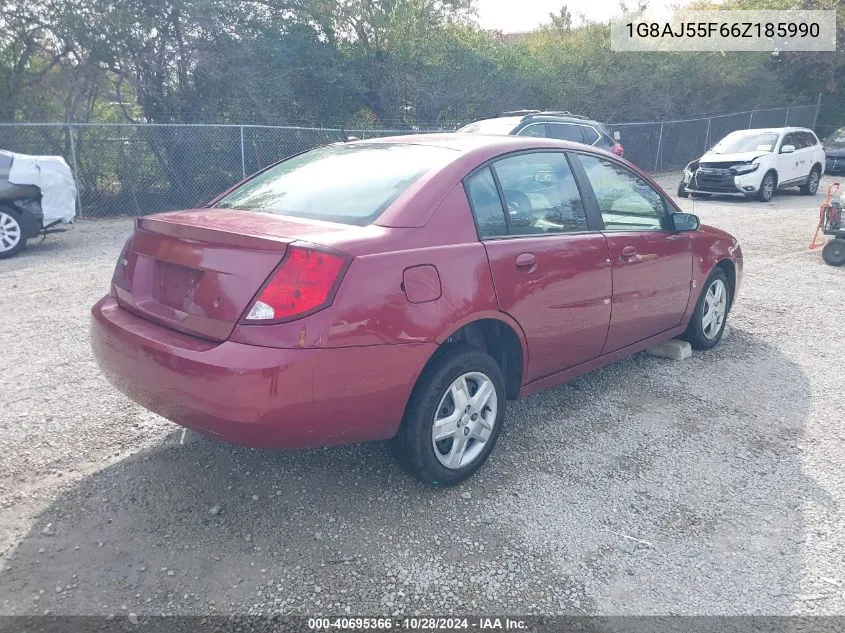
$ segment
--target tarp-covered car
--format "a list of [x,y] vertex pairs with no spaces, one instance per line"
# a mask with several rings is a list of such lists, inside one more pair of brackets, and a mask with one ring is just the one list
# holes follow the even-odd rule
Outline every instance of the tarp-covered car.
[[61,223],[71,223],[76,213],[76,188],[72,173],[64,159],[58,156],[32,156],[0,150],[0,258],[9,258],[25,248],[27,240],[41,233],[48,232]]

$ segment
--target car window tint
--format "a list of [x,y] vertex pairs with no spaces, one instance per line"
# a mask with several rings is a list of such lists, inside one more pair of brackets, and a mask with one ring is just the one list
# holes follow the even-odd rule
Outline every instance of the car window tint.
[[505,196],[511,235],[521,235],[587,231],[586,215],[577,185],[565,155],[557,152],[537,152],[521,154],[497,161],[493,166]]
[[507,226],[501,201],[490,168],[486,168],[467,180],[466,189],[471,205],[480,239],[507,235]]
[[786,135],[781,145],[781,151],[784,146],[789,145],[793,145],[797,151],[799,148],[799,144],[795,134],[791,133]]
[[548,123],[549,133],[550,137],[558,139],[582,143],[584,142],[579,126],[574,124],[554,123]]
[[530,124],[519,131],[517,135],[521,136],[540,137],[548,137],[548,134],[545,123],[534,124]]
[[812,147],[817,145],[817,139],[813,134],[808,132],[801,133],[804,137],[804,147]]
[[600,135],[595,129],[590,126],[579,126],[583,135],[584,142],[588,144],[595,144],[600,139]]
[[660,230],[664,210],[663,197],[644,180],[620,164],[592,156],[581,155],[580,160],[586,172],[595,194],[603,219],[606,231],[627,231]]

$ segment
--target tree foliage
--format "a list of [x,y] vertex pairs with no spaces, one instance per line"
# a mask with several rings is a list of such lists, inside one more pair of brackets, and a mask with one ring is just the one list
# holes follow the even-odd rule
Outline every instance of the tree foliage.
[[[840,45],[837,53],[700,53],[611,53],[609,24],[575,24],[565,4],[542,28],[518,38],[482,31],[473,23],[473,0],[131,0],[5,0],[0,16],[0,120],[120,120],[158,122],[238,122],[282,124],[407,126],[455,124],[506,109],[529,107],[567,109],[608,121],[652,120],[810,101],[823,91],[831,122],[844,117],[845,67],[845,37],[839,29]],[[722,8],[837,8],[845,25],[845,7],[835,0],[725,0]]]

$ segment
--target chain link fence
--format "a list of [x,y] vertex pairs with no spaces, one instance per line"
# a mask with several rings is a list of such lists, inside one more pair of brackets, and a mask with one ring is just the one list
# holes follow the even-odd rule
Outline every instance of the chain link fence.
[[[145,214],[166,210],[199,206],[244,177],[289,156],[314,147],[355,137],[361,139],[439,131],[432,129],[354,129],[202,124],[50,124],[0,123],[0,148],[23,154],[63,156],[71,167],[77,180],[79,216],[108,217]],[[817,105],[758,110],[678,121],[623,123],[607,125],[613,131],[618,131],[628,159],[646,170],[657,171],[681,167],[702,153],[730,131],[752,127],[814,126]]]

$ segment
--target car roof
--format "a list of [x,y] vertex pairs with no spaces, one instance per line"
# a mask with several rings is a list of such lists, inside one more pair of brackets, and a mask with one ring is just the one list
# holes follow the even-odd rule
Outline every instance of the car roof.
[[566,111],[535,111],[525,110],[523,111],[506,112],[495,116],[475,120],[472,123],[491,120],[504,120],[510,122],[515,126],[523,122],[563,122],[596,126],[603,130],[603,124],[593,119]]
[[348,144],[363,145],[393,144],[398,145],[422,145],[455,149],[455,156],[444,165],[430,172],[418,180],[395,201],[375,223],[383,226],[404,227],[423,226],[448,193],[468,175],[485,163],[502,155],[523,150],[567,150],[588,153],[625,163],[635,172],[651,181],[651,179],[635,166],[620,158],[593,146],[550,138],[501,135],[454,133],[420,134],[354,141]]
[[813,132],[811,129],[803,127],[791,127],[763,128],[753,128],[733,131],[728,134],[743,135],[765,133],[772,133],[776,134],[796,132]]

